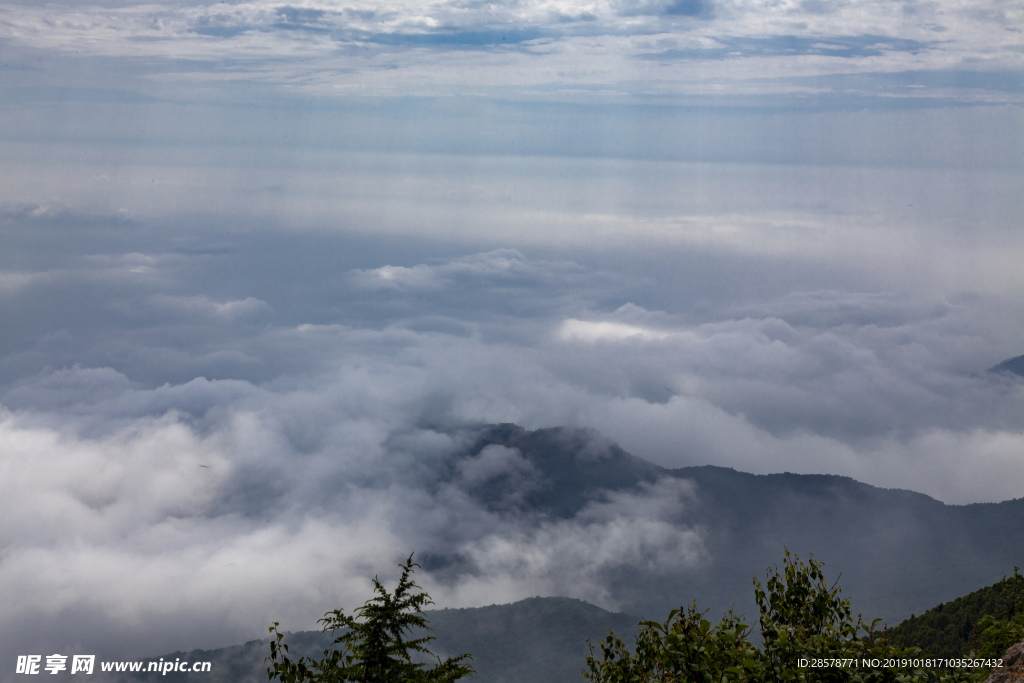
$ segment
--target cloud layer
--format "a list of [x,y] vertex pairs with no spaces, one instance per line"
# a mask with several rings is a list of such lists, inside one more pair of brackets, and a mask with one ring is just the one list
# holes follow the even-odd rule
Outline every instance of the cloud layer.
[[[479,423],[515,422],[530,428],[561,425],[595,428],[641,456],[670,467],[711,463],[754,472],[796,471],[846,474],[875,485],[914,489],[956,504],[1024,496],[1024,381],[984,371],[1018,349],[1024,330],[1017,308],[998,294],[921,295],[812,289],[769,298],[726,293],[715,304],[667,293],[626,265],[534,257],[508,249],[421,261],[373,263],[373,251],[347,236],[318,241],[311,253],[349,254],[359,266],[318,270],[314,259],[283,259],[268,267],[265,246],[249,252],[221,233],[218,248],[157,249],[163,237],[144,237],[148,250],[47,256],[51,267],[10,270],[1,305],[25,327],[5,331],[0,439],[2,496],[10,510],[3,525],[0,583],[20,587],[5,597],[3,635],[13,648],[85,649],[128,657],[180,647],[210,647],[260,636],[259,625],[277,621],[309,629],[326,606],[355,604],[367,594],[367,578],[417,549],[427,561],[426,585],[442,605],[459,606],[508,601],[537,594],[571,596],[619,608],[615,584],[621,571],[671,572],[708,561],[701,529],[684,523],[694,495],[687,482],[672,481],[607,495],[562,515],[524,514],[523,499],[545,483],[515,449],[493,446],[468,459],[454,460]],[[462,564],[430,564],[431,558],[454,557]],[[47,230],[59,230],[62,218],[50,217]]]
[[[152,96],[176,83],[215,100],[255,83],[326,97],[422,95],[469,93],[545,99],[596,100],[774,92],[812,95],[830,91],[830,85],[791,80],[856,73],[879,74],[955,71],[963,76],[940,85],[930,80],[884,86],[884,95],[906,99],[953,97],[966,101],[1019,101],[1020,83],[1011,79],[1013,93],[990,86],[983,74],[1020,70],[1017,32],[1023,19],[1016,3],[993,0],[970,7],[953,2],[855,2],[727,0],[539,0],[491,3],[374,1],[361,3],[305,2],[287,5],[258,0],[232,3],[123,3],[61,7],[17,2],[0,9],[0,25],[7,51],[30,70],[31,55],[44,51],[59,59],[124,60],[121,66],[130,76],[123,84]],[[874,98],[878,83],[847,84],[844,89]]]

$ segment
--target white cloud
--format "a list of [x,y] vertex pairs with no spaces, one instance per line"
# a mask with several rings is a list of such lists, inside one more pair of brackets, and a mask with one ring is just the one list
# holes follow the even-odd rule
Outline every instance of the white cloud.
[[21,289],[40,277],[39,274],[31,273],[7,272],[0,272],[0,293],[4,293]]
[[356,286],[371,289],[431,288],[436,290],[453,284],[460,280],[493,283],[498,279],[530,278],[536,275],[536,271],[527,262],[522,253],[513,249],[498,249],[490,252],[469,256],[434,265],[421,264],[411,267],[389,265],[367,270],[356,269],[349,274]]
[[619,341],[634,339],[645,341],[665,339],[670,333],[618,322],[602,321],[586,321],[574,319],[568,319],[563,322],[558,331],[558,338],[567,341],[581,341],[589,343],[595,343],[601,341]]
[[244,299],[219,303],[211,300],[205,296],[179,297],[162,295],[154,297],[154,303],[158,306],[189,314],[197,314],[226,319],[231,319],[251,316],[269,311],[269,307],[266,302],[254,297],[248,297]]

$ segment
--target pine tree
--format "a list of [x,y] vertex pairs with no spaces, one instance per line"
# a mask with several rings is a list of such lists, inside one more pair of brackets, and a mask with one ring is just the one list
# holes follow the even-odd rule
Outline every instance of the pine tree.
[[[434,603],[411,578],[418,565],[410,557],[401,565],[402,573],[394,593],[389,593],[375,576],[373,580],[375,595],[351,615],[347,615],[340,609],[329,612],[320,621],[323,632],[339,633],[320,661],[302,657],[296,660],[290,659],[277,621],[271,629],[269,680],[277,679],[285,683],[449,683],[476,673],[465,661],[472,658],[468,653],[442,661],[427,648],[434,636],[411,637],[417,630],[430,631],[423,607]],[[438,660],[432,666],[412,660],[416,654]]]

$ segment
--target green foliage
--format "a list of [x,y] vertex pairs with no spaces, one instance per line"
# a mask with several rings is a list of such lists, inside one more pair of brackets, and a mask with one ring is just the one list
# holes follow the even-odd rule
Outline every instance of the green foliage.
[[849,598],[840,598],[841,589],[834,585],[829,589],[820,564],[811,558],[806,565],[784,548],[785,558],[783,571],[769,569],[767,575],[767,588],[754,578],[755,597],[760,613],[761,632],[767,649],[782,639],[782,630],[802,629],[809,635],[820,635],[836,629],[849,622],[851,614]]
[[1005,619],[997,620],[991,613],[980,618],[977,628],[981,631],[977,650],[982,657],[999,657],[1012,645],[1024,640],[1024,591],[1024,579],[1019,572],[1019,568],[1014,566],[1014,575],[1010,581],[1010,597]]
[[747,640],[751,628],[729,611],[717,625],[712,625],[695,606],[672,612],[665,623],[645,622],[632,651],[612,633],[600,644],[602,659],[596,658],[592,647],[583,676],[595,683],[792,683],[841,681],[859,683],[965,683],[982,679],[987,673],[961,669],[946,671],[936,666],[924,666],[921,649],[895,647],[885,631],[877,631],[878,619],[870,624],[852,620],[849,599],[841,598],[839,586],[826,583],[821,563],[809,558],[806,564],[786,550],[783,568],[768,568],[765,585],[754,579],[755,596],[760,614],[761,648]]
[[584,672],[584,677],[597,683],[685,681],[689,683],[719,683],[723,681],[738,680],[744,666],[756,663],[759,652],[745,637],[751,630],[741,619],[728,612],[717,625],[712,625],[693,604],[685,609],[673,610],[663,625],[653,621],[641,622],[633,653],[628,649],[623,640],[610,633],[600,645],[604,659],[599,661],[593,657],[593,645],[587,662],[590,672]]
[[985,615],[979,622],[978,626],[981,631],[978,652],[981,657],[1000,657],[1011,646],[1024,640],[1024,615],[1018,615],[1011,619],[996,621],[989,615]]
[[[1006,640],[996,634],[1006,630],[1005,637],[1012,637],[1014,622],[1019,625],[1024,615],[1024,579],[1015,566],[1013,576],[934,608],[920,615],[908,618],[890,631],[891,641],[902,646],[915,645],[937,657],[963,657],[973,650],[988,656]],[[1015,641],[1019,642],[1024,638],[1022,634]]]
[[[435,638],[431,636],[409,637],[417,630],[429,631],[423,607],[433,602],[410,577],[420,565],[413,563],[411,554],[406,563],[399,565],[403,571],[394,593],[389,593],[375,576],[373,580],[375,595],[351,615],[347,615],[340,609],[329,612],[320,621],[323,632],[339,633],[320,661],[305,657],[291,659],[277,622],[271,627],[270,662],[267,672],[269,680],[278,679],[283,683],[448,683],[473,674],[473,669],[463,662],[472,657],[467,654],[441,661],[426,646]],[[416,655],[437,659],[436,663],[428,668],[426,663],[414,661]]]

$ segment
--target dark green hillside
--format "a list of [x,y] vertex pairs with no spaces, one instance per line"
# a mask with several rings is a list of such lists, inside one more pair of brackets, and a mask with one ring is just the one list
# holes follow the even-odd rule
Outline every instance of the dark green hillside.
[[986,615],[998,620],[1007,619],[1024,611],[1024,581],[1019,576],[1006,578],[997,583],[946,603],[937,606],[918,616],[912,616],[891,630],[890,635],[895,644],[902,647],[917,646],[934,655],[944,657],[956,657],[964,655],[976,646],[976,640],[980,635],[979,621]]

